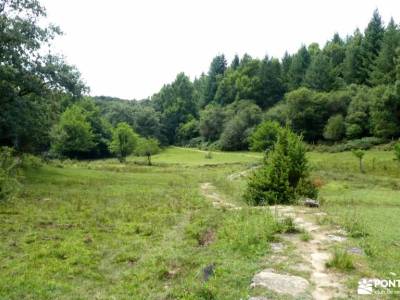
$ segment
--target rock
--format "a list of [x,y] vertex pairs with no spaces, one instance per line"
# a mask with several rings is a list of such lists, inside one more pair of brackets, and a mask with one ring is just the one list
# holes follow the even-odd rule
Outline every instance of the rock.
[[331,234],[327,235],[328,239],[335,242],[342,242],[346,240],[346,238],[344,237],[333,235],[334,234]]
[[271,243],[271,247],[272,251],[276,252],[280,252],[284,249],[284,245],[283,243],[279,243],[280,242],[276,243]]
[[271,270],[264,270],[254,276],[251,285],[252,288],[257,287],[263,287],[280,294],[287,294],[296,297],[306,292],[309,287],[309,282],[305,279],[301,277],[297,276],[286,275],[275,273]]
[[251,297],[247,300],[268,300],[268,298],[261,296],[257,296],[255,297]]
[[210,277],[212,277],[214,275],[215,265],[213,264],[211,264],[209,265],[203,269],[203,277],[204,281],[208,281]]
[[311,198],[306,198],[304,201],[304,205],[308,207],[319,207],[320,205],[318,201],[317,200],[309,199]]
[[364,254],[362,249],[355,247],[351,247],[353,248],[350,248],[347,250],[348,252],[353,254],[362,255]]

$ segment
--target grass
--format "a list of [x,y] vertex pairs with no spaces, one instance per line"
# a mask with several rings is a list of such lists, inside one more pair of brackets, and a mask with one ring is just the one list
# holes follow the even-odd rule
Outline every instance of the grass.
[[329,268],[333,268],[337,269],[341,271],[350,271],[354,269],[355,268],[353,262],[352,257],[344,250],[336,249],[333,254],[333,256],[325,265]]
[[351,152],[337,153],[310,153],[309,156],[313,166],[313,177],[324,183],[320,190],[320,195],[324,200],[323,209],[330,215],[329,219],[345,228],[348,232],[354,245],[363,249],[365,253],[368,266],[375,275],[381,278],[389,278],[392,273],[400,274],[400,236],[398,232],[400,225],[400,165],[393,160],[394,156],[393,152],[371,150],[366,152],[364,159],[365,175],[359,172],[358,162]]
[[[27,173],[18,199],[0,205],[0,299],[227,299],[246,298],[249,294],[249,283],[253,274],[261,268],[261,259],[269,250],[268,242],[274,239],[277,226],[273,217],[268,211],[258,210],[223,211],[214,209],[209,201],[200,194],[200,182],[214,181],[223,174],[245,168],[249,158],[240,154],[213,153],[212,159],[205,159],[203,153],[173,148],[155,157],[156,166],[152,167],[133,164],[133,157],[124,166],[113,160],[86,162],[69,162],[47,166],[38,171]],[[214,274],[205,282],[203,277],[204,269],[211,265],[215,266]],[[182,158],[188,164],[178,165],[182,152],[187,152],[187,157]],[[210,160],[219,167],[207,166]]]
[[[130,157],[125,165],[113,159],[94,161],[56,163],[26,174],[19,198],[0,205],[0,299],[246,299],[251,293],[249,286],[253,274],[265,267],[262,262],[269,253],[269,242],[275,240],[276,233],[297,231],[290,220],[279,222],[266,210],[247,209],[241,197],[247,182],[244,177],[228,180],[228,174],[243,172],[261,161],[262,155],[257,153],[240,153],[212,152],[211,158],[206,151],[172,147],[153,157],[154,167],[145,166],[138,157]],[[364,250],[366,263],[371,273],[379,278],[391,278],[391,273],[400,274],[400,187],[400,166],[394,162],[392,153],[372,150],[367,152],[364,159],[365,174],[360,173],[357,159],[350,153],[309,153],[312,169],[312,177],[319,187],[322,207],[329,215],[320,221],[326,224],[339,224],[349,232],[351,244]],[[211,182],[226,199],[242,206],[242,210],[217,210],[201,195],[199,187],[202,182]],[[342,251],[334,254],[330,267],[348,270],[351,262],[357,269],[352,257]],[[213,270],[212,275],[205,282],[204,271],[211,266]],[[303,232],[300,239],[307,241],[310,237]]]

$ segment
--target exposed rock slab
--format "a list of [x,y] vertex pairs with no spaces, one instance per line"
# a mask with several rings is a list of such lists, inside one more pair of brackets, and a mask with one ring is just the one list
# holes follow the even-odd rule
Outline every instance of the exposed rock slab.
[[282,294],[287,294],[295,297],[305,293],[310,286],[309,282],[305,279],[301,277],[281,274],[276,273],[270,270],[264,270],[255,275],[252,280],[251,287],[263,287],[277,293]]

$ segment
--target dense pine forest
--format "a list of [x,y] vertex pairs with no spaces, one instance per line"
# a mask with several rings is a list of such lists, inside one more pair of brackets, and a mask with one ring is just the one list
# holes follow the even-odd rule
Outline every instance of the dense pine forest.
[[337,149],[345,149],[348,143],[365,147],[398,138],[400,133],[400,28],[393,19],[385,25],[378,11],[374,11],[372,18],[364,31],[356,29],[352,35],[343,38],[336,34],[322,46],[317,44],[301,45],[298,51],[292,54],[287,53],[280,59],[272,57],[254,58],[249,55],[237,56],[229,63],[222,53],[212,59],[208,72],[192,80],[183,73],[178,74],[173,82],[166,84],[156,93],[147,99],[128,101],[110,97],[88,97],[89,88],[85,84],[76,68],[67,64],[62,57],[51,54],[51,40],[62,32],[55,26],[43,27],[46,10],[35,1],[27,0],[23,1],[7,0],[0,5],[0,96],[1,100],[0,121],[0,145],[12,147],[20,152],[30,152],[55,157],[93,158],[111,156],[109,144],[113,137],[113,129],[120,123],[127,123],[143,141],[157,141],[162,145],[177,145],[226,150],[259,150],[252,140],[253,134],[262,122],[269,122],[264,127],[273,127],[275,123],[289,126],[311,144],[338,144]]

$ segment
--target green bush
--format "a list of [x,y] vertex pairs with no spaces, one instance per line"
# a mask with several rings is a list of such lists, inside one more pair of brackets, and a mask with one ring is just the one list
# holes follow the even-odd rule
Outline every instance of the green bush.
[[272,121],[265,121],[259,125],[252,134],[250,138],[250,149],[253,151],[261,151],[259,152],[270,150],[276,142],[279,130],[281,129],[280,125],[276,122]]
[[43,166],[42,159],[30,154],[23,154],[21,160],[21,165],[20,163],[21,168],[25,170],[30,169],[38,169]]
[[18,179],[19,159],[15,158],[14,155],[13,149],[6,147],[1,147],[0,150],[0,201],[9,200],[17,191],[19,186]]
[[248,186],[244,196],[248,203],[253,205],[274,204],[287,204],[292,203],[301,196],[312,197],[317,197],[317,191],[310,181],[308,163],[306,157],[306,149],[301,138],[287,128],[279,131],[278,139],[274,146],[272,151],[268,152],[263,167],[257,169],[249,179]]
[[396,143],[394,147],[395,159],[396,160],[400,163],[400,143]]

